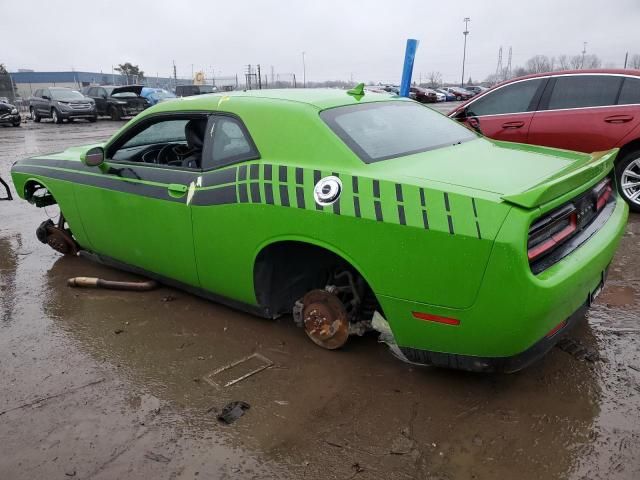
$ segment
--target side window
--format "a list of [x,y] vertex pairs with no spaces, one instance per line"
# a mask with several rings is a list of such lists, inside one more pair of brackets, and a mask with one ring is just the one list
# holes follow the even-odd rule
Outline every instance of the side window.
[[97,96],[97,89],[94,87],[88,88],[87,95],[93,97]]
[[625,77],[618,102],[618,104],[622,105],[629,104],[640,104],[640,78],[635,78]]
[[34,94],[33,96],[38,98],[41,97],[42,93],[42,90],[41,89],[37,89]]
[[557,77],[555,85],[549,99],[549,103],[547,109],[562,109],[579,108],[612,105],[616,104],[616,98],[622,81],[622,77],[616,76],[592,75],[576,75],[572,76],[563,76]]
[[43,89],[42,94],[43,98],[45,96],[49,98],[49,99],[51,98],[51,94],[49,90],[47,89]]
[[187,119],[178,119],[159,122],[151,125],[128,140],[121,148],[122,149],[166,143],[186,142],[185,127],[188,121]]
[[533,110],[536,107],[531,105],[532,101],[538,90],[548,80],[545,78],[536,78],[538,79],[527,80],[507,85],[499,89],[480,98],[469,105],[467,114],[478,116],[525,112]]
[[212,130],[213,144],[210,156],[210,160],[205,162],[205,167],[210,166],[215,168],[240,161],[258,158],[258,153],[251,139],[242,124],[235,118],[224,116],[218,116],[213,124]]

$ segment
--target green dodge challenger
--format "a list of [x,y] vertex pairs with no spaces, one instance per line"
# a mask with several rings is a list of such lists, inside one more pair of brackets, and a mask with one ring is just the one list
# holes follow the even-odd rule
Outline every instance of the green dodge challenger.
[[81,254],[99,262],[141,274],[264,317],[274,318],[289,312],[313,342],[329,350],[341,347],[350,336],[376,329],[397,355],[410,362],[476,371],[517,371],[543,355],[581,318],[600,289],[626,224],[628,208],[616,193],[612,172],[616,150],[586,154],[489,140],[434,111],[411,100],[355,90],[269,90],[191,97],[159,104],[134,118],[104,144],[71,148],[63,152],[17,161],[11,171],[18,195],[39,207],[58,203],[62,214],[57,222],[45,221],[37,230],[38,238],[64,254]]

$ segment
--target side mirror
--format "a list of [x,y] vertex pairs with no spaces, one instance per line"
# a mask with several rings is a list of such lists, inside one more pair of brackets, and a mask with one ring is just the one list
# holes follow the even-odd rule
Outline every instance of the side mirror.
[[468,125],[474,130],[481,135],[483,134],[480,127],[480,120],[475,116],[468,116],[466,120]]
[[43,95],[42,98],[46,100],[51,100],[51,98],[47,95]]
[[91,167],[99,166],[104,163],[104,149],[101,147],[93,147],[85,152],[81,155],[81,159],[84,164]]
[[101,96],[104,100],[105,99],[107,98],[107,94],[106,93],[102,93]]

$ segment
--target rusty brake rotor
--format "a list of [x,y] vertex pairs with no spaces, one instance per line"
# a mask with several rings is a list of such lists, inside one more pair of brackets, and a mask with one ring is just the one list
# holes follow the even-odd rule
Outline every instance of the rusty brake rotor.
[[47,227],[47,234],[46,241],[49,246],[55,250],[65,255],[76,255],[78,251],[77,245],[69,233],[63,229],[51,225]]
[[339,348],[345,344],[349,335],[349,322],[346,310],[339,298],[335,295],[323,290],[312,290],[303,297],[303,307],[302,316],[306,333],[313,342],[322,347],[331,350]]

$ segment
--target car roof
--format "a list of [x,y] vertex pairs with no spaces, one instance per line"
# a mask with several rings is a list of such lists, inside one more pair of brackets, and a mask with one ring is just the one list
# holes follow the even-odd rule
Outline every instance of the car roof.
[[562,70],[532,74],[513,78],[496,84],[493,88],[499,86],[526,79],[554,76],[582,74],[610,74],[619,75],[640,76],[640,70],[628,69],[587,69],[577,70]]
[[372,92],[366,89],[364,95],[354,95],[348,94],[346,90],[334,89],[329,89],[296,88],[292,89],[271,89],[227,92],[215,93],[183,98],[182,101],[199,103],[202,102],[210,103],[214,110],[221,98],[231,98],[238,97],[248,99],[266,99],[300,103],[311,105],[319,109],[323,109],[341,106],[378,101],[384,101],[392,99],[408,100],[401,97],[395,97],[380,93]]

